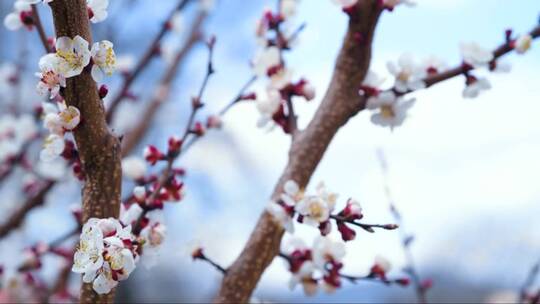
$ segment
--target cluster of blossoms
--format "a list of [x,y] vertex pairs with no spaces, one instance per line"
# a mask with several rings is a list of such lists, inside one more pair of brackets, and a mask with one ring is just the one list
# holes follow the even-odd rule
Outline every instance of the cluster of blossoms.
[[66,78],[74,77],[80,75],[87,66],[91,63],[91,73],[95,81],[101,81],[103,74],[110,76],[114,72],[116,65],[116,57],[113,48],[113,44],[109,41],[95,42],[90,50],[89,45],[84,38],[77,36],[72,39],[68,37],[60,37],[56,39],[55,48],[56,52],[42,57],[39,62],[40,72],[35,75],[40,79],[37,87],[38,93],[43,94],[50,93],[51,98],[59,97],[60,89],[66,85]]
[[355,225],[369,232],[374,232],[373,228],[380,228],[388,230],[392,230],[398,227],[392,224],[382,225],[372,225],[360,223],[356,221],[363,218],[362,209],[359,203],[353,199],[347,200],[345,207],[337,213],[333,214],[337,201],[338,195],[328,190],[323,183],[318,185],[315,194],[305,194],[294,181],[290,180],[284,184],[284,191],[277,201],[271,201],[267,207],[267,211],[272,214],[276,221],[280,223],[285,230],[291,233],[294,233],[294,222],[295,216],[297,222],[318,228],[322,236],[328,235],[332,229],[331,219],[335,221],[339,232],[343,241],[350,241],[355,239],[357,233],[348,225]]
[[[422,89],[426,87],[426,80],[435,75],[443,73],[448,69],[445,63],[434,57],[429,58],[421,62],[416,61],[412,55],[406,53],[399,57],[397,63],[390,62],[386,65],[390,73],[394,78],[394,85],[389,89],[380,89],[385,80],[372,71],[369,71],[360,87],[359,94],[367,98],[366,108],[373,111],[371,121],[377,125],[393,128],[402,125],[407,116],[408,111],[414,103],[414,99],[404,97],[409,93]],[[466,85],[463,91],[463,98],[475,98],[482,92],[491,88],[491,85],[487,78],[473,75],[472,70],[486,68],[493,72],[507,72],[510,68],[508,64],[497,61],[492,51],[487,50],[476,43],[463,43],[460,48],[463,59],[462,69],[466,80]],[[522,54],[531,48],[532,37],[528,34],[513,39],[511,30],[506,32],[506,43],[518,53]]]
[[308,101],[312,100],[315,96],[315,89],[306,79],[301,78],[297,81],[293,81],[293,74],[291,70],[286,67],[283,57],[283,52],[291,49],[300,28],[293,34],[286,33],[286,29],[283,25],[287,21],[294,16],[298,1],[293,0],[281,1],[281,5],[278,12],[276,13],[269,9],[264,11],[256,26],[256,35],[260,48],[255,55],[252,61],[253,73],[260,77],[268,77],[268,82],[266,89],[266,93],[264,97],[256,98],[257,108],[260,114],[260,118],[258,122],[258,127],[263,127],[272,121],[277,125],[281,127],[286,134],[292,132],[290,123],[291,119],[295,119],[291,101],[293,97],[301,97]]
[[83,281],[86,283],[92,283],[94,290],[99,294],[104,294],[108,293],[117,285],[119,281],[127,279],[130,274],[135,268],[139,255],[137,250],[138,245],[134,240],[131,230],[131,225],[123,226],[118,220],[113,218],[103,219],[90,218],[83,226],[79,244],[74,256],[74,263],[71,271],[83,274]]
[[327,237],[320,236],[316,238],[312,247],[307,246],[301,239],[292,238],[289,242],[283,249],[281,256],[285,258],[291,275],[289,286],[292,290],[299,284],[301,284],[306,295],[314,295],[318,290],[321,284],[326,292],[331,293],[342,286],[342,278],[352,281],[361,280],[378,280],[385,283],[394,283],[402,286],[406,286],[410,283],[408,278],[402,278],[389,280],[386,275],[390,268],[390,263],[385,259],[381,257],[377,257],[367,276],[363,277],[355,277],[343,275],[341,271],[344,266],[343,262],[346,252],[344,243],[335,241]]
[[[16,0],[14,4],[14,11],[6,16],[4,20],[4,25],[10,30],[18,30],[24,27],[31,31],[35,24],[34,17],[31,5],[41,3],[41,2],[48,3],[55,1],[53,0]],[[88,15],[91,22],[96,23],[103,21],[108,17],[107,9],[109,4],[109,0],[87,0]]]
[[60,37],[56,40],[55,47],[56,52],[45,55],[39,61],[40,72],[35,74],[40,80],[37,86],[37,90],[41,95],[50,94],[51,99],[57,100],[56,106],[50,103],[44,103],[43,108],[44,125],[51,133],[45,138],[44,147],[40,155],[42,161],[51,161],[63,153],[65,148],[64,137],[65,132],[74,130],[82,120],[79,109],[73,106],[67,106],[60,93],[62,88],[66,86],[66,79],[80,75],[87,66],[92,62],[91,73],[95,80],[99,81],[103,74],[111,75],[115,67],[115,55],[110,41],[103,41],[93,44],[91,51],[87,41],[77,35],[74,39],[67,37]]

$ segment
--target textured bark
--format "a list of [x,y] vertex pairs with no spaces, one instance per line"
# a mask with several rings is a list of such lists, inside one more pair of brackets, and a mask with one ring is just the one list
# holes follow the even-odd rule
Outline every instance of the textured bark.
[[[67,79],[67,84],[63,95],[67,104],[77,107],[81,113],[81,122],[74,132],[76,142],[85,176],[85,180],[82,192],[83,208],[83,222],[92,217],[102,218],[113,217],[118,217],[119,211],[121,186],[120,145],[119,141],[109,130],[105,120],[105,112],[103,104],[98,95],[97,87],[87,68],[78,76]],[[91,44],[92,40],[87,11],[86,0],[56,0],[50,3],[52,9],[55,28],[57,37],[66,36],[73,38],[78,34]],[[83,303],[112,302],[114,295],[114,291],[107,295],[97,295],[90,284],[83,284],[80,301]]]
[[[286,181],[291,179],[295,181],[302,187],[306,186],[335,134],[347,121],[365,107],[365,101],[358,93],[359,86],[362,82],[369,68],[371,56],[371,46],[376,23],[381,12],[377,5],[377,1],[366,0],[359,2],[357,10],[350,20],[348,30],[336,63],[331,83],[314,117],[305,130],[295,135],[289,153],[289,161],[276,186],[272,198],[277,198],[282,191],[283,185]],[[279,252],[283,229],[275,222],[270,214],[264,212],[260,218],[245,247],[235,262],[228,268],[215,302],[220,303],[244,303],[248,301],[251,294],[264,271]]]

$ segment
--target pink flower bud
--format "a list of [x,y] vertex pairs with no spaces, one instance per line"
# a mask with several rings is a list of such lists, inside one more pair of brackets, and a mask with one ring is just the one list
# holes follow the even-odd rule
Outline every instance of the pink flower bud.
[[171,155],[177,155],[180,151],[182,144],[182,139],[176,136],[173,136],[169,138],[168,143],[168,154]]
[[165,159],[165,155],[161,152],[154,146],[152,145],[148,145],[145,149],[143,153],[144,157],[151,165],[155,165],[158,161],[163,160]]
[[220,117],[215,115],[212,115],[207,118],[207,122],[206,125],[208,129],[217,129],[221,128],[222,124],[222,121]]
[[338,223],[338,230],[341,234],[342,238],[342,240],[346,242],[349,241],[354,240],[356,236],[356,232],[352,229],[347,226],[346,224],[342,223]]
[[205,128],[201,122],[196,122],[194,125],[192,132],[193,133],[198,136],[202,136],[204,135],[206,131]]
[[100,99],[104,99],[108,94],[108,87],[104,84],[100,86],[99,91],[99,95]]

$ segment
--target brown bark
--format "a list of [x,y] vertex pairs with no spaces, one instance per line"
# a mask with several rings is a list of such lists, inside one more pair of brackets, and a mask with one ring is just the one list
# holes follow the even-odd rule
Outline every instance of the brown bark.
[[[371,57],[371,46],[376,23],[381,12],[377,5],[377,1],[366,0],[359,2],[356,12],[350,20],[348,30],[336,63],[333,76],[329,87],[314,117],[305,130],[295,134],[289,153],[289,161],[275,188],[273,195],[274,200],[282,191],[283,184],[290,179],[295,181],[302,187],[306,186],[335,134],[347,121],[365,107],[365,100],[359,96],[358,90],[368,70]],[[279,252],[283,230],[266,211],[261,216],[244,249],[235,262],[228,268],[215,302],[220,303],[243,303],[248,301],[251,294],[264,271]]]
[[[109,130],[105,120],[105,109],[99,97],[97,87],[88,70],[86,68],[80,75],[67,79],[67,84],[63,95],[67,104],[77,107],[81,113],[82,122],[74,132],[76,142],[85,176],[85,180],[82,192],[83,223],[92,217],[103,218],[119,216],[119,210],[121,186],[120,145],[119,141]],[[55,28],[57,37],[66,36],[72,38],[78,35],[82,37],[91,44],[92,40],[88,17],[86,0],[56,0],[50,3],[52,9]],[[98,295],[92,289],[91,284],[83,284],[80,301],[83,303],[112,302],[115,292],[105,295]]]

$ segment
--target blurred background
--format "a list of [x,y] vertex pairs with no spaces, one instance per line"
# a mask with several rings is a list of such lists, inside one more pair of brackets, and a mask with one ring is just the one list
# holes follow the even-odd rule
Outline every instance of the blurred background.
[[[389,184],[408,231],[416,236],[412,249],[421,277],[433,279],[434,285],[427,298],[433,302],[483,302],[494,293],[518,291],[531,267],[540,257],[539,201],[540,161],[540,123],[540,46],[536,43],[524,57],[512,54],[504,58],[513,65],[510,74],[488,74],[493,88],[472,101],[461,98],[464,79],[456,78],[416,94],[417,102],[403,126],[392,131],[371,124],[366,111],[352,119],[336,136],[312,179],[311,190],[320,180],[340,195],[340,205],[352,196],[361,202],[367,222],[382,223],[393,222],[383,188],[384,182],[376,154],[377,149],[385,150],[389,168]],[[238,255],[266,204],[286,161],[290,139],[278,129],[269,132],[255,127],[259,115],[253,103],[246,102],[235,106],[224,118],[223,130],[209,132],[177,163],[186,169],[186,197],[181,203],[166,205],[168,234],[156,266],[150,269],[139,267],[129,280],[122,283],[118,296],[122,302],[204,302],[212,298],[222,275],[206,264],[192,261],[186,248],[193,239],[202,240],[208,256],[226,266]],[[421,57],[436,55],[452,66],[460,62],[459,43],[473,41],[490,49],[504,42],[504,31],[510,27],[517,33],[528,32],[538,21],[540,6],[539,0],[490,0],[476,1],[454,0],[417,0],[416,8],[400,7],[381,18],[376,34],[372,69],[387,76],[386,61],[397,59],[402,52],[410,52]],[[276,6],[271,0],[222,0],[217,2],[204,26],[204,34],[217,36],[214,65],[217,72],[210,81],[202,117],[216,112],[231,100],[252,74],[249,62],[256,50],[255,24],[265,6]],[[297,103],[300,127],[308,123],[327,87],[346,26],[347,16],[329,0],[302,0],[293,22],[307,24],[294,50],[286,55],[287,64],[294,70],[296,77],[305,77],[315,85],[318,94],[314,101]],[[0,241],[0,263],[8,269],[19,261],[22,249],[39,241],[50,241],[75,227],[68,206],[80,202],[80,185],[68,170],[46,198],[45,205],[32,211],[21,228]],[[107,21],[94,26],[94,40],[108,39],[114,42],[117,55],[140,58],[177,1],[115,0],[111,4]],[[409,302],[415,299],[413,288],[389,287],[367,283],[347,284],[333,295],[320,294],[311,298],[305,297],[299,287],[291,292],[288,287],[289,274],[283,261],[276,259],[265,273],[254,294],[257,299],[273,302]],[[145,144],[163,147],[169,135],[182,133],[190,108],[190,97],[196,94],[205,73],[207,53],[203,45],[199,43],[188,55],[178,72],[170,98],[161,106],[143,143],[132,153],[140,155]],[[2,114],[16,108],[21,112],[31,111],[43,101],[34,91],[37,62],[43,51],[35,31],[8,32],[3,26],[0,30],[0,66],[9,63],[19,64],[24,73],[16,93],[0,86]],[[376,255],[383,255],[393,263],[394,273],[399,274],[405,262],[398,232],[380,231],[374,234],[359,232],[356,241],[348,243],[344,273],[366,275]],[[119,135],[134,125],[152,95],[166,65],[165,60],[153,60],[131,90],[137,98],[122,102],[112,125]],[[0,223],[25,199],[20,189],[25,173],[20,169],[0,186]],[[58,260],[50,258],[39,274],[46,280],[56,275]],[[168,34],[162,48],[176,48],[186,38],[181,34]],[[310,244],[319,232],[300,226],[296,234]],[[186,33],[197,8],[189,7],[183,14],[183,28]],[[45,5],[40,11],[48,34],[52,34],[50,11]],[[0,0],[0,13],[2,18],[12,10],[13,0]],[[107,79],[111,93],[116,93],[122,77]],[[261,81],[253,87],[262,93],[265,84]],[[73,285],[77,287],[78,279],[73,274]],[[124,190],[133,186],[126,181]]]

